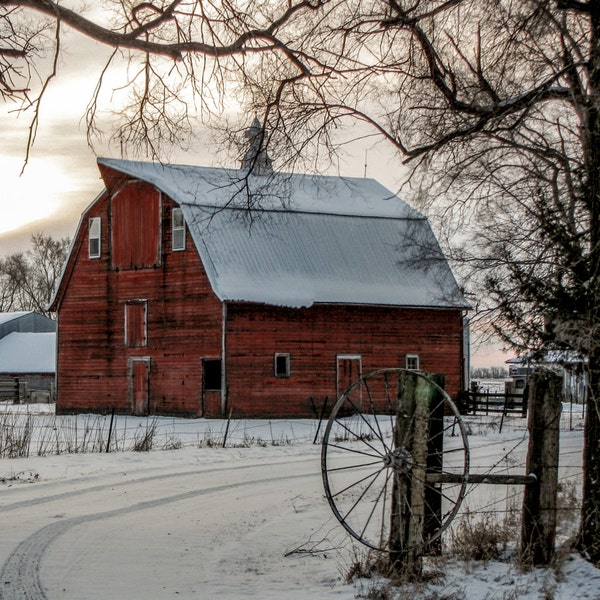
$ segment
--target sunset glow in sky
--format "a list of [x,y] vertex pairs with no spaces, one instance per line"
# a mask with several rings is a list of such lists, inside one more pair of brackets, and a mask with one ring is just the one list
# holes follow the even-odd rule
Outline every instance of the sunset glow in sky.
[[45,160],[35,160],[28,166],[26,175],[20,176],[20,170],[23,164],[23,160],[16,156],[11,157],[1,156],[0,161],[0,171],[2,175],[2,196],[6,199],[2,207],[2,217],[0,221],[0,235],[11,231],[16,230],[57,215],[61,207],[61,196],[66,192],[76,191],[75,182],[70,179],[62,164],[49,158]]

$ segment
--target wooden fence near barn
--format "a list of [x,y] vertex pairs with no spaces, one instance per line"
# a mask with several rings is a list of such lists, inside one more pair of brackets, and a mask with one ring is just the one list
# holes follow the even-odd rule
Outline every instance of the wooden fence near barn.
[[519,416],[525,418],[527,415],[528,402],[527,393],[519,394],[503,392],[491,392],[469,391],[466,398],[466,412],[473,415],[482,414],[484,415],[497,414],[501,415],[499,430],[502,431],[505,417],[510,414]]
[[472,391],[468,392],[467,409],[468,414],[483,414],[487,415],[497,413],[517,413],[524,417],[527,415],[527,401],[526,394],[518,394],[502,392],[487,392]]
[[19,382],[18,378],[8,377],[0,377],[0,401],[7,401],[11,402],[18,403],[20,399]]

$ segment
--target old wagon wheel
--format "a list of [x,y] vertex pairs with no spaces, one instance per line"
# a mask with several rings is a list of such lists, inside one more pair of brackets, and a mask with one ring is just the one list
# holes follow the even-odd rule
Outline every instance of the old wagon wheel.
[[409,547],[431,547],[455,516],[463,498],[468,478],[469,460],[468,442],[464,425],[455,404],[440,387],[421,373],[395,368],[371,372],[349,387],[333,408],[324,435],[321,460],[325,492],[332,510],[345,529],[356,539],[374,549],[392,552],[406,552]]

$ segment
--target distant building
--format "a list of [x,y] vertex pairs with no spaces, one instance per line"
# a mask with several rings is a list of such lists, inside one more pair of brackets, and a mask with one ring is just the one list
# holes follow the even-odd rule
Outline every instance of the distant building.
[[48,402],[54,400],[56,353],[56,321],[32,311],[0,313],[0,400],[36,402]]
[[273,173],[269,160],[262,155],[259,172],[107,159],[97,161],[106,188],[83,213],[52,308],[58,313],[57,410],[64,413],[91,411],[198,416],[315,416],[327,397],[329,404],[364,372],[395,366],[445,373],[447,390],[455,398],[464,388],[463,315],[468,308],[426,219],[375,180]]
[[562,376],[563,380],[563,397],[565,401],[583,404],[587,401],[588,385],[586,366],[587,360],[574,352],[556,350],[547,352],[540,356],[528,354],[507,361],[509,368],[509,375],[512,379],[515,390],[522,391],[528,383],[529,376],[537,369],[542,368],[550,369]]

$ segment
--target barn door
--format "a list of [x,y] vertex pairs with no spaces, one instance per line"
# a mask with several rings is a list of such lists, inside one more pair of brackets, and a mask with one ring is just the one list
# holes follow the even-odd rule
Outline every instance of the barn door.
[[222,405],[222,362],[220,357],[206,357],[202,359],[202,415],[214,417],[222,416],[224,409]]
[[129,367],[130,379],[130,394],[132,413],[136,415],[144,416],[149,414],[149,396],[150,374],[150,358],[131,358]]
[[357,382],[362,377],[362,361],[360,355],[337,355],[337,386],[336,390],[337,398],[346,391],[349,386]]

